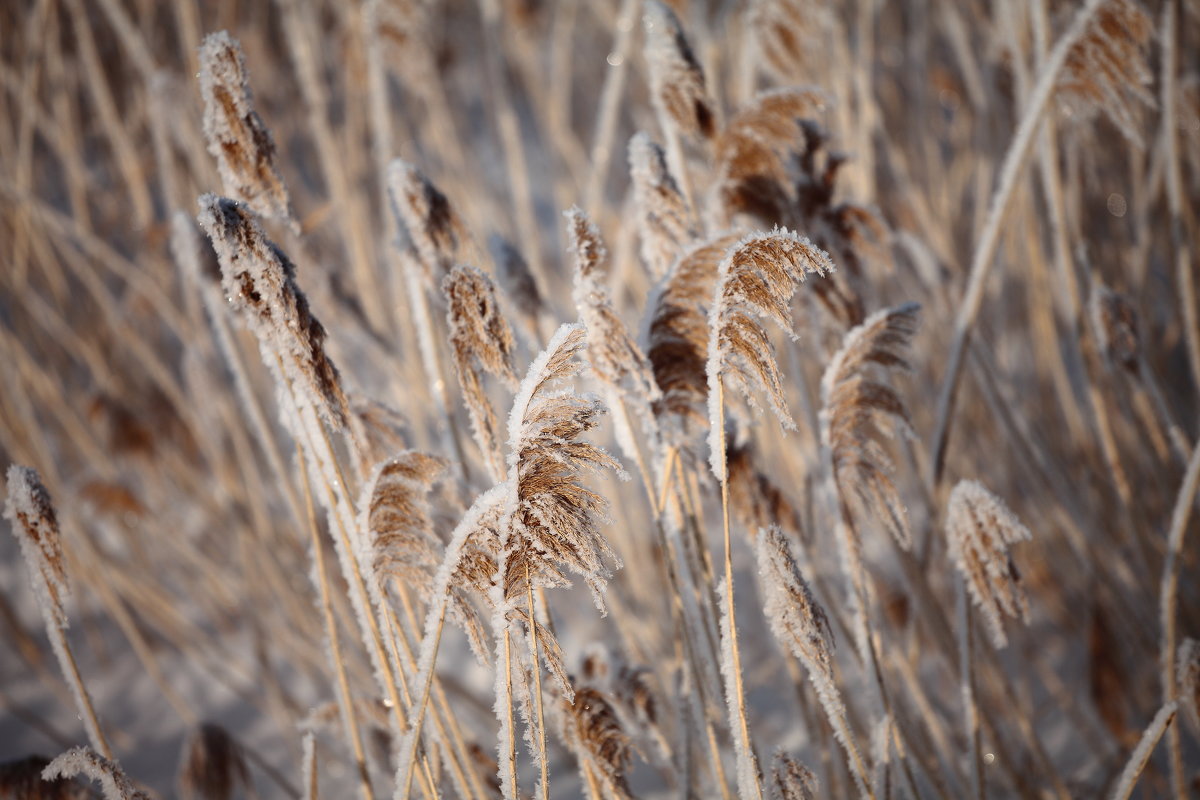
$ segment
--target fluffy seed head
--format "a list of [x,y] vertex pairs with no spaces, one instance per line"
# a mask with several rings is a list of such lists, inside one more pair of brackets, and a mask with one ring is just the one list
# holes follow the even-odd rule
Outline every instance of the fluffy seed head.
[[1117,293],[1101,285],[1093,293],[1089,303],[1093,324],[1102,351],[1109,363],[1122,368],[1132,374],[1137,372],[1140,359],[1141,343],[1139,317],[1136,309],[1128,297]]
[[638,133],[629,142],[628,155],[641,248],[642,259],[654,280],[661,280],[687,244],[696,238],[696,232],[690,220],[691,214],[686,201],[668,167],[663,149],[644,133]]
[[826,614],[816,601],[807,583],[802,577],[793,557],[786,538],[778,526],[760,529],[756,544],[756,555],[765,596],[764,613],[776,639],[811,671],[832,680],[833,637]]
[[722,482],[726,479],[723,454],[718,443],[720,428],[724,421],[720,418],[717,400],[719,381],[728,380],[753,403],[751,389],[756,388],[766,395],[776,415],[785,427],[795,428],[784,399],[782,377],[775,359],[773,346],[759,319],[770,319],[790,334],[792,326],[789,304],[797,285],[813,272],[822,275],[835,269],[827,254],[802,236],[781,228],[773,231],[751,234],[730,248],[719,266],[712,304],[709,310],[709,338],[706,371],[708,385],[710,462],[715,476]]
[[297,285],[295,267],[283,252],[267,237],[254,213],[244,204],[206,193],[199,198],[200,213],[198,219],[211,240],[221,266],[223,287],[231,306],[241,313],[259,341],[264,359],[271,369],[282,368],[285,377],[296,389],[298,400],[311,402],[331,426],[339,429],[346,423],[347,405],[338,370],[325,351],[326,330],[310,310],[307,298]]
[[245,203],[259,215],[295,224],[286,187],[276,167],[276,149],[270,133],[254,109],[242,50],[238,41],[223,30],[206,36],[200,50],[200,88],[204,106],[203,129],[210,154],[216,159],[226,194]]
[[600,379],[611,386],[633,393],[643,402],[656,400],[659,395],[648,361],[630,335],[624,323],[617,314],[604,281],[607,253],[597,228],[578,207],[565,211],[569,247],[574,257],[576,267],[574,299],[581,318],[586,328],[590,365]]
[[645,52],[653,101],[664,123],[673,125],[685,135],[709,138],[714,134],[716,127],[715,111],[707,91],[703,71],[690,46],[679,20],[671,9],[659,0],[650,0],[646,3],[643,21],[646,38]]
[[890,475],[894,466],[880,442],[881,435],[896,433],[911,434],[906,407],[899,395],[885,380],[889,370],[908,370],[907,351],[918,326],[920,306],[912,303],[876,312],[847,334],[840,350],[834,355],[824,373],[821,385],[823,407],[820,414],[822,442],[829,452],[840,501],[854,541],[859,542],[859,527],[866,517],[872,517],[886,528],[899,544],[906,549],[912,545],[906,510]]
[[81,775],[101,784],[105,800],[149,800],[148,796],[137,788],[116,762],[108,760],[87,747],[76,747],[58,756],[46,766],[42,773],[43,779],[49,781]]
[[206,722],[194,730],[184,745],[183,756],[178,781],[180,796],[188,800],[231,800],[238,785],[245,787],[250,786],[249,773],[241,747],[222,726]]
[[14,536],[18,539],[43,611],[60,628],[67,628],[67,619],[63,604],[69,593],[69,588],[56,514],[50,496],[34,469],[13,464],[7,472],[7,502],[4,516],[11,523]]
[[1137,115],[1143,106],[1153,108],[1155,103],[1148,87],[1153,83],[1153,75],[1147,64],[1146,49],[1153,34],[1153,22],[1137,0],[1107,0],[1093,15],[1085,33],[1070,51],[1056,87],[1060,103],[1070,112],[1086,119],[1100,112],[1104,113],[1131,143],[1142,146],[1142,139],[1138,130]]
[[1018,572],[1008,552],[1008,547],[1016,542],[1030,540],[1030,532],[999,498],[976,481],[964,480],[957,484],[951,494],[945,523],[949,555],[960,573],[975,603],[981,611],[996,647],[1004,647],[1007,641],[1002,622],[1002,614],[1028,622],[1029,606]]
[[494,285],[485,273],[473,267],[456,266],[443,281],[442,289],[447,301],[447,320],[449,328],[452,359],[463,393],[475,435],[496,481],[504,474],[504,464],[498,441],[498,422],[483,387],[481,374],[485,372],[500,378],[511,387],[515,387],[517,380],[513,368],[514,336],[499,306]]
[[406,242],[415,252],[427,278],[431,280],[445,276],[459,259],[461,249],[466,243],[466,230],[449,200],[430,180],[413,165],[398,159],[390,164],[387,171],[387,185],[391,208]]
[[772,767],[772,778],[769,786],[772,800],[816,800],[818,786],[816,778],[813,773],[797,760],[781,750],[775,756]]

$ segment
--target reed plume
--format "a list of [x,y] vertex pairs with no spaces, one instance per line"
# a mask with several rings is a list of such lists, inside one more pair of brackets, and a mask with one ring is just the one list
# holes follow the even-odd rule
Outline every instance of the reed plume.
[[1031,539],[1030,532],[1001,500],[976,481],[959,481],[952,491],[947,509],[946,530],[949,555],[961,575],[974,602],[983,615],[994,644],[999,648],[1006,646],[1007,641],[1002,620],[1004,615],[1028,622],[1029,604],[1016,567],[1008,551],[1010,545]]
[[707,90],[703,71],[693,52],[682,26],[671,8],[659,0],[648,0],[644,9],[645,52],[653,102],[663,126],[687,136],[709,138],[716,132],[716,111]]
[[260,216],[278,220],[298,229],[290,204],[289,194],[277,167],[277,153],[272,136],[254,108],[243,52],[237,40],[223,30],[206,36],[200,50],[200,90],[204,105],[203,129],[209,152],[217,162],[226,194],[244,203]]
[[692,212],[668,166],[665,151],[644,132],[639,132],[629,141],[628,158],[639,232],[641,257],[652,278],[657,281],[665,277],[671,266],[687,245],[697,238],[698,232],[692,222]]
[[443,281],[442,289],[447,301],[447,315],[452,359],[470,417],[474,436],[487,463],[494,481],[503,480],[504,462],[498,439],[498,422],[483,387],[482,372],[499,378],[510,388],[515,388],[517,381],[513,366],[514,336],[498,304],[495,287],[486,274],[475,268],[457,265]]
[[108,759],[112,759],[112,753],[95,712],[90,695],[85,687],[66,636],[68,620],[64,606],[70,590],[57,515],[49,494],[36,471],[27,467],[12,464],[7,473],[7,500],[3,516],[11,523],[13,535],[18,541],[51,644],[93,747]]
[[903,549],[911,547],[911,535],[903,501],[890,476],[894,466],[879,442],[881,433],[912,435],[907,410],[899,394],[883,380],[890,370],[908,370],[907,352],[918,324],[920,307],[912,303],[876,312],[847,334],[841,347],[828,364],[821,381],[822,409],[820,413],[822,444],[828,456],[837,493],[841,519],[851,534],[854,551],[861,547],[861,527],[870,518],[881,524]]
[[449,200],[426,176],[410,163],[397,159],[392,162],[387,171],[388,192],[395,217],[400,226],[406,244],[414,250],[427,280],[433,281],[447,275],[462,255],[467,241],[467,230]]
[[252,790],[253,786],[241,747],[222,726],[206,722],[194,730],[184,746],[182,762],[178,778],[179,794],[186,800],[231,800],[238,786]]
[[537,334],[539,320],[545,304],[537,282],[526,261],[517,248],[497,233],[489,238],[489,248],[495,268],[496,278],[505,295],[509,299],[531,333]]
[[726,382],[743,393],[753,405],[752,389],[758,389],[766,396],[773,411],[785,428],[795,428],[784,398],[782,381],[770,339],[757,318],[771,320],[790,334],[792,325],[789,303],[797,285],[810,274],[824,275],[835,270],[827,255],[804,237],[785,229],[749,234],[729,248],[719,266],[709,313],[709,338],[706,371],[708,388],[710,465],[714,474],[723,484],[726,479],[722,394]]
[[818,785],[815,775],[799,761],[784,752],[776,752],[773,762],[770,789],[771,800],[815,800],[818,796]]
[[1146,47],[1154,33],[1153,22],[1137,0],[1105,0],[1093,15],[1084,34],[1068,54],[1056,87],[1059,102],[1083,120],[1102,112],[1130,142],[1140,146],[1142,142],[1137,117],[1141,107],[1154,107],[1155,103],[1149,87],[1153,82],[1153,75],[1146,62]]
[[150,800],[149,796],[139,789],[115,761],[100,755],[90,748],[77,746],[54,758],[44,769],[42,773],[43,780],[50,781],[60,778],[70,778],[81,775],[100,784],[105,800]]
[[599,688],[585,685],[576,687],[573,700],[560,702],[561,724],[564,742],[577,756],[585,785],[592,785],[599,779],[605,790],[604,795],[624,800],[631,797],[625,776],[631,759],[631,740],[623,727],[612,697]]
[[719,266],[725,254],[740,238],[735,234],[725,234],[691,246],[675,260],[665,278],[656,288],[647,302],[647,354],[661,397],[652,406],[665,442],[676,447],[685,447],[707,423],[708,382],[706,374],[708,339],[708,307],[712,300]]
[[833,658],[834,639],[825,611],[817,602],[796,563],[787,540],[780,528],[774,525],[759,529],[756,545],[756,553],[764,600],[764,614],[778,643],[804,665],[823,710],[837,739],[845,751],[848,766],[861,796],[871,796],[867,773],[857,744],[847,720],[845,707],[834,679]]
[[345,426],[347,403],[338,371],[325,350],[326,330],[312,313],[308,300],[297,284],[295,265],[266,235],[253,211],[241,203],[207,193],[199,198],[199,222],[209,236],[221,265],[223,286],[231,307],[239,314],[258,339],[265,363],[272,372],[280,372],[279,379],[298,388],[296,402],[312,405],[328,425],[336,429]]
[[16,760],[0,763],[0,796],[14,800],[88,800],[92,795],[89,789],[75,780],[63,778],[52,780],[44,780],[41,773],[51,761],[43,756],[34,755]]

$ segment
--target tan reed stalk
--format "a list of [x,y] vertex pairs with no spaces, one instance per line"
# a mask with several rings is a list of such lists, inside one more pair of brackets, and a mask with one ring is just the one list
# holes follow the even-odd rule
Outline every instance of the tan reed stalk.
[[1145,730],[1124,768],[1116,786],[1110,796],[1112,800],[1128,800],[1140,775],[1159,740],[1177,716],[1177,702],[1171,701],[1162,706]]
[[7,500],[4,513],[20,546],[48,636],[93,747],[111,761],[113,757],[93,706],[91,698],[84,684],[65,633],[68,623],[64,603],[70,591],[57,516],[49,494],[35,470],[13,464],[7,471]]
[[[329,640],[330,661],[338,684],[338,699],[345,729],[351,744],[351,751],[356,764],[361,793],[366,800],[373,800],[374,796],[362,743],[340,643],[340,638],[333,612],[327,574],[324,564],[323,548],[320,538],[308,472],[304,467],[300,469],[312,551],[326,635]],[[301,444],[297,441],[297,454],[301,465],[306,463]],[[313,780],[315,784],[315,765]]]
[[[938,398],[935,428],[930,448],[931,485],[938,485],[942,477],[951,422],[964,355],[974,323],[980,308],[1005,216],[1022,167],[1034,142],[1043,114],[1060,82],[1060,76],[1068,65],[1088,69],[1077,62],[1089,53],[1086,44],[1103,51],[1106,45],[1118,48],[1125,42],[1111,43],[1106,40],[1114,31],[1131,38],[1139,35],[1121,26],[1093,26],[1109,3],[1126,8],[1133,0],[1087,0],[1046,57],[1012,140],[1006,152],[987,217],[976,242],[972,257],[967,285],[958,308],[950,351]],[[1120,53],[1128,59],[1129,53]]]
[[960,691],[964,724],[968,746],[971,780],[971,795],[976,800],[983,800],[986,795],[981,749],[973,663],[972,621],[967,597],[966,578],[956,581],[956,605],[958,617],[959,642]]
[[[530,624],[528,630],[528,639],[535,686],[535,696],[537,720],[536,725],[537,746],[539,751],[540,769],[539,791],[543,800],[549,800],[548,775],[548,767],[546,747],[545,723],[541,682],[541,670],[539,664],[537,642],[534,625]],[[527,563],[525,575],[527,587],[527,612],[529,620],[535,620],[533,593],[528,564]]]
[[[1200,485],[1200,446],[1194,448],[1172,514],[1167,536],[1167,550],[1160,587],[1160,622],[1162,633],[1160,658],[1164,708],[1177,700],[1179,687],[1176,682],[1176,653],[1178,588],[1180,563],[1187,526]],[[1178,732],[1174,731],[1167,737],[1172,769],[1172,786],[1175,796],[1180,800],[1187,795],[1183,780],[1183,760]]]
[[302,800],[319,800],[319,778],[315,736],[310,730],[302,737],[302,764],[301,771],[304,786]]
[[598,208],[602,204],[605,181],[613,153],[616,130],[625,81],[632,56],[637,13],[642,4],[640,0],[623,0],[616,20],[616,35],[611,53],[616,63],[609,64],[599,96],[599,102],[590,155],[590,164],[584,196],[584,206],[590,209]]

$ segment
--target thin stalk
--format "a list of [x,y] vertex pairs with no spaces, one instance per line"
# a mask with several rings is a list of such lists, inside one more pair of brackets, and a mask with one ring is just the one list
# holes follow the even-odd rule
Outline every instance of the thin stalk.
[[[1167,551],[1161,584],[1160,605],[1162,636],[1161,662],[1164,704],[1173,704],[1178,696],[1175,667],[1177,626],[1176,613],[1179,563],[1183,548],[1184,537],[1193,506],[1193,500],[1200,485],[1200,446],[1194,448],[1173,512],[1167,539]],[[1180,739],[1177,727],[1167,734],[1171,762],[1172,784],[1175,797],[1182,800],[1187,796]]]
[[527,596],[529,623],[528,627],[530,651],[532,662],[532,670],[534,675],[537,721],[537,729],[538,745],[541,773],[540,794],[544,800],[548,800],[549,796],[548,787],[548,773],[542,692],[536,635],[533,592],[528,565],[526,565]]
[[[365,800],[373,800],[374,796],[352,700],[335,619],[333,613],[329,586],[307,470],[301,467],[301,475],[315,568],[319,589],[325,629],[330,642],[330,659],[336,675],[339,691],[338,698],[358,772],[362,794]],[[304,456],[298,440],[296,446],[302,466],[304,463]],[[315,785],[315,768],[312,780]]]
[[1173,700],[1162,707],[1144,732],[1123,771],[1117,786],[1111,796],[1112,800],[1128,800],[1144,767],[1158,742],[1176,716],[1178,706]]
[[[723,466],[721,485],[726,600],[728,607],[730,648],[734,685],[726,688],[733,696],[737,715],[736,726],[743,750],[743,756],[753,764],[754,751],[751,743],[743,693],[743,685],[737,635],[733,588],[727,466]],[[717,380],[717,409],[714,420],[722,423],[718,432],[718,442],[722,461],[726,461],[726,442],[724,424],[724,399],[723,380]],[[750,771],[754,778],[755,797],[762,798],[762,791],[756,768],[752,767]]]
[[1083,35],[1094,14],[1105,0],[1087,0],[1046,59],[1013,139],[1005,155],[998,185],[993,196],[988,214],[973,254],[968,281],[959,309],[945,375],[939,392],[935,430],[930,449],[932,455],[930,484],[936,486],[940,481],[943,472],[950,427],[965,350],[981,304],[1007,209],[1023,165],[1033,144],[1044,112],[1054,91],[1058,76],[1072,48]]
[[983,776],[978,718],[978,711],[976,703],[973,663],[973,633],[970,607],[964,580],[957,580],[956,602],[959,621],[959,661],[962,699],[965,731],[968,742],[972,787],[972,797],[978,800],[983,800],[985,796],[985,786]]
[[506,716],[503,723],[506,727],[507,737],[507,752],[500,754],[502,761],[500,766],[502,791],[514,799],[519,796],[516,779],[516,758],[515,735],[512,696],[511,647],[509,628],[506,623],[503,632],[504,671],[504,684],[505,688],[504,709]]

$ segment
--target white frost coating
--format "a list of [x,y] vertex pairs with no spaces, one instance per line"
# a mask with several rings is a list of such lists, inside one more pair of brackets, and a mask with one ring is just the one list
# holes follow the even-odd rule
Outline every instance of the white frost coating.
[[891,715],[885,714],[873,724],[871,735],[871,753],[874,766],[873,783],[874,796],[878,798],[887,797],[888,775],[891,767],[890,763]]
[[964,480],[955,485],[949,500],[946,521],[948,555],[959,571],[975,604],[980,609],[996,648],[1007,645],[1002,614],[1028,622],[1029,604],[1017,572],[1008,552],[1008,546],[1032,538],[1029,530],[1001,500],[976,481]]
[[[715,477],[723,483],[727,477],[724,453],[720,452],[723,435],[723,406],[721,382],[733,358],[744,358],[733,351],[730,335],[755,338],[769,350],[757,355],[775,374],[766,376],[766,380],[779,380],[769,340],[759,324],[748,317],[747,310],[758,317],[772,319],[789,334],[793,335],[787,306],[796,287],[810,273],[824,274],[835,269],[828,255],[805,237],[784,228],[778,228],[770,232],[762,231],[747,235],[729,249],[719,265],[712,303],[709,310],[709,340],[707,365],[709,426],[708,439],[711,467]],[[784,403],[780,386],[765,383],[763,374],[752,375],[739,369],[738,382],[747,398],[753,403],[747,378],[753,379],[766,394],[774,412],[785,429],[794,429],[795,425]],[[751,298],[739,289],[736,278],[755,278],[769,299]],[[772,275],[765,274],[761,264],[770,261]],[[757,254],[758,247],[767,252]]]
[[89,748],[83,747],[76,747],[58,756],[45,767],[41,774],[43,781],[51,781],[83,775],[93,781],[100,783],[105,800],[149,800],[149,796],[139,790],[115,761],[110,761]]
[[66,573],[57,522],[50,498],[35,471],[27,467],[12,464],[7,473],[7,502],[3,516],[11,523],[13,534],[19,544],[30,574],[30,582],[47,626],[62,631],[69,626],[63,603],[69,595],[70,589]]
[[1127,800],[1136,784],[1138,777],[1144,768],[1160,738],[1174,719],[1177,712],[1177,701],[1169,701],[1162,706],[1144,732],[1137,746],[1131,755],[1111,796],[1112,800]]
[[316,755],[315,734],[310,731],[303,736],[302,743],[302,767],[301,772],[303,780],[303,800],[318,800],[319,796],[318,783],[318,773]]
[[804,665],[836,739],[845,751],[849,767],[861,796],[869,797],[865,773],[860,754],[846,718],[846,710],[834,678],[832,657],[833,641],[825,614],[816,601],[799,571],[786,538],[777,526],[759,531],[756,546],[756,553],[764,598],[764,615],[778,642]]
[[[525,376],[518,387],[507,422],[507,429],[509,449],[507,460],[510,470],[517,464],[519,449],[517,445],[520,441],[524,418],[534,393],[544,384],[547,365],[563,346],[567,339],[573,335],[584,335],[584,326],[579,323],[564,323],[555,332],[543,350],[530,365]],[[562,373],[563,379],[580,371],[580,365],[576,364],[571,367],[569,372]]]
[[[717,589],[720,607],[721,661],[721,671],[725,684],[725,693],[728,709],[728,717],[732,726],[739,718],[739,711],[737,699],[737,672],[735,668],[732,644],[732,634],[728,593],[725,581],[722,579]],[[759,781],[760,772],[755,755],[740,734],[732,737],[735,746],[737,783],[739,796],[743,798],[761,797]]]

